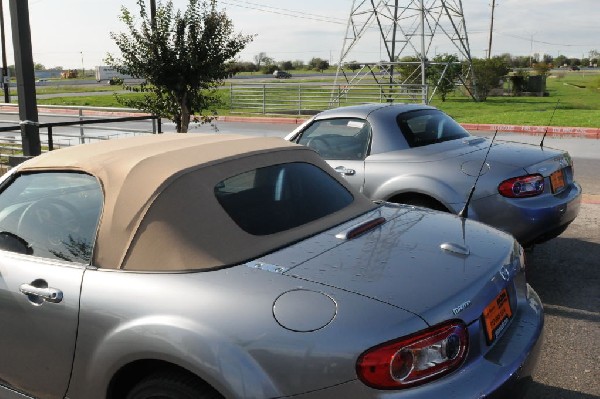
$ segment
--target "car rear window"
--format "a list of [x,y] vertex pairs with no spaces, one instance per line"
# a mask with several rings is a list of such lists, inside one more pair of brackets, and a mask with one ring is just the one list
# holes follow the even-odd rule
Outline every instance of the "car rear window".
[[401,131],[410,147],[418,147],[462,138],[470,136],[466,130],[450,117],[441,111],[433,110],[420,110],[400,114],[397,118],[397,122]]
[[344,208],[353,202],[354,198],[350,192],[329,174],[312,164],[298,162],[281,164],[255,169],[226,179],[218,183],[214,189],[215,196],[220,204],[239,227],[248,233],[254,235],[264,235],[273,234],[300,226],[333,213]]

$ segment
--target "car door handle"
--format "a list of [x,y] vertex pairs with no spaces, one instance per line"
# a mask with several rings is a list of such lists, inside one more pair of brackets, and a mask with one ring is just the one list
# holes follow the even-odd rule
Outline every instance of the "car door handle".
[[56,303],[61,302],[63,298],[63,294],[60,290],[48,287],[46,288],[35,287],[35,286],[28,284],[22,284],[20,287],[20,292],[26,295],[40,298],[47,302]]
[[352,176],[356,174],[356,172],[354,169],[350,169],[343,166],[339,166],[335,168],[336,172],[348,176]]

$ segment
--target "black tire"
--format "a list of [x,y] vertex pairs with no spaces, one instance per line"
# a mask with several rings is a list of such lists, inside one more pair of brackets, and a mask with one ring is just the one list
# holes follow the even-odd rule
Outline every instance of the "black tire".
[[222,396],[217,393],[214,389],[202,381],[192,375],[180,373],[168,372],[164,372],[150,375],[142,379],[139,383],[135,385],[127,395],[125,399],[222,399]]

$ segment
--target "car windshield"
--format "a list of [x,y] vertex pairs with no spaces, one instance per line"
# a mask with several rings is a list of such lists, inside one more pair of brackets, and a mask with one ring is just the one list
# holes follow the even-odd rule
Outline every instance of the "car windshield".
[[330,175],[312,164],[298,162],[276,165],[255,169],[223,180],[213,189],[220,204],[240,228],[253,235],[266,235],[276,233],[300,226],[333,213],[346,207],[354,200],[352,194]]
[[455,121],[447,115],[440,111],[436,110],[421,110],[403,113],[396,118],[401,131],[410,147],[417,147],[468,137],[469,133]]
[[366,156],[370,137],[370,126],[365,120],[356,118],[337,118],[333,119],[316,120],[304,131],[301,137],[298,141],[299,144],[305,145],[319,153],[324,158],[330,160],[358,160],[362,159]]

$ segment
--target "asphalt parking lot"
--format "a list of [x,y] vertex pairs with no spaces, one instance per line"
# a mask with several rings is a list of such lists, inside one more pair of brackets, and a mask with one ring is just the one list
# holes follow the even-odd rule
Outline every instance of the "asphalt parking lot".
[[528,280],[543,300],[546,318],[545,337],[539,363],[534,375],[534,383],[527,395],[527,399],[547,398],[558,399],[588,399],[600,397],[600,350],[597,346],[600,342],[600,280],[598,272],[600,268],[600,203],[583,203],[579,216],[562,235],[546,243],[536,246],[528,256]]
[[[582,185],[584,197],[579,216],[561,236],[536,247],[527,257],[528,265],[527,273],[529,282],[539,294],[544,304],[546,319],[544,343],[538,366],[534,374],[534,383],[527,395],[526,399],[588,399],[600,397],[600,322],[600,180],[597,175],[600,170],[600,140],[553,138],[546,138],[547,146],[568,150],[574,159],[576,180]],[[503,134],[498,138],[536,144],[540,143],[540,137],[514,134]],[[480,135],[491,136],[491,132]]]
[[[579,216],[560,237],[536,246],[528,256],[528,279],[543,301],[546,315],[545,336],[538,366],[534,374],[534,381],[525,399],[585,399],[600,398],[600,296],[600,177],[600,140],[557,137],[545,137],[545,146],[568,150],[574,160],[576,180],[582,185],[584,197]],[[233,129],[237,133],[273,136],[282,136],[293,129],[296,125],[288,126],[225,123],[219,125],[220,132],[228,132]],[[504,133],[498,135],[497,139],[522,142],[539,145],[541,136]],[[490,137],[494,132],[472,132],[477,135]]]

